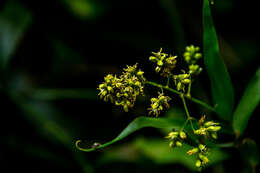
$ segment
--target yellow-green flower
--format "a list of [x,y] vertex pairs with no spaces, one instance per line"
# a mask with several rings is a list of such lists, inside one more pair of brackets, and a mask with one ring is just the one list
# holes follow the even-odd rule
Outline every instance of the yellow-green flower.
[[108,74],[108,75],[104,77],[104,81],[103,83],[99,85],[98,90],[100,91],[99,94],[100,98],[110,102],[118,106],[122,106],[124,110],[124,111],[128,112],[129,108],[133,107],[135,102],[138,95],[143,95],[143,90],[145,82],[146,81],[143,75],[145,73],[139,69],[137,69],[137,64],[136,64],[132,66],[127,66],[127,68],[123,69],[123,74],[118,77],[115,75]]
[[164,96],[164,93],[159,93],[159,94],[158,98],[151,98],[151,107],[147,109],[151,111],[149,111],[149,116],[150,114],[154,114],[157,118],[158,117],[161,111],[165,108],[167,108],[167,109],[171,106],[167,103],[172,99],[168,96]]

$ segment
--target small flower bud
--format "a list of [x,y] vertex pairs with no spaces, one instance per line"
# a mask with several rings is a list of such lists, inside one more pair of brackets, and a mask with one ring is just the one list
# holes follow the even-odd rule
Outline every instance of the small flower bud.
[[199,144],[199,149],[202,151],[206,150],[206,146],[202,144]]
[[185,79],[181,81],[183,82],[181,83],[188,84],[192,81],[189,79]]
[[199,156],[202,161],[203,166],[204,165],[208,163],[209,161],[208,157],[205,156],[201,154]]
[[125,104],[123,107],[124,111],[127,112],[129,111],[128,108],[129,107]]
[[157,98],[152,98],[149,100],[153,103],[157,101]]
[[208,131],[215,132],[219,131],[221,128],[221,126],[211,126],[207,128]]
[[138,71],[137,74],[139,76],[141,76],[145,73],[142,71]]
[[209,122],[204,123],[204,126],[208,127],[211,126],[219,125],[219,123],[216,123],[212,121],[207,121]]
[[107,89],[109,92],[113,92],[113,88],[110,86],[108,86]]
[[158,61],[157,64],[159,66],[163,66],[163,62],[162,61]]
[[106,85],[104,84],[100,84],[99,87],[101,89],[105,87]]
[[149,59],[150,61],[155,62],[157,61],[157,58],[153,56],[150,56]]
[[171,132],[167,135],[169,136],[164,137],[166,138],[173,139],[177,137],[179,133],[177,132]]
[[156,67],[155,71],[158,73],[161,69],[160,67]]
[[179,141],[176,141],[176,145],[177,147],[181,147],[182,145],[183,144]]
[[198,152],[200,150],[198,148],[194,148],[190,150],[186,153],[189,155],[192,155]]
[[199,129],[194,131],[194,134],[199,135],[206,135],[206,128],[201,128]]
[[202,56],[202,54],[200,53],[196,53],[194,56],[195,59],[200,59]]
[[174,147],[174,142],[172,140],[169,144],[170,147]]
[[177,89],[179,92],[182,88],[182,83],[180,82],[179,81],[177,85]]
[[211,136],[213,139],[217,139],[217,133],[216,132],[212,132],[211,135]]
[[185,132],[181,131],[180,130],[180,134],[179,134],[181,139],[186,139],[186,137],[187,137]]
[[199,168],[200,166],[201,168],[201,161],[199,160],[197,160],[195,166]]

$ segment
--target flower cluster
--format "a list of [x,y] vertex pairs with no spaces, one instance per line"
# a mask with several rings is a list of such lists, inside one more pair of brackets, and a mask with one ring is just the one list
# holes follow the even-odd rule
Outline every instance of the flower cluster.
[[220,124],[213,121],[209,121],[205,122],[205,118],[202,117],[200,121],[199,120],[199,124],[200,128],[194,131],[194,134],[208,137],[212,137],[213,139],[217,139],[217,133],[221,128]]
[[199,144],[198,147],[192,149],[187,152],[188,156],[189,155],[197,154],[197,157],[196,164],[195,164],[197,168],[201,168],[205,166],[209,161],[208,156],[207,158],[208,154],[208,150],[205,145],[201,144]]
[[168,54],[164,53],[162,53],[162,49],[160,49],[160,51],[156,53],[154,52],[152,52],[153,56],[150,56],[149,60],[155,63],[156,63],[157,67],[156,65],[155,71],[158,73],[161,72],[161,75],[165,77],[167,77],[171,72],[174,68],[177,62],[176,58],[178,57],[176,56],[168,56]]
[[183,142],[187,137],[185,132],[183,131],[178,131],[180,132],[173,130],[175,131],[170,132],[165,138],[170,139],[170,141],[169,146],[172,147],[176,147],[174,146],[178,147],[181,147]]
[[180,91],[182,90],[184,93],[185,89],[185,85],[189,84],[191,83],[190,74],[187,74],[183,71],[185,73],[177,75],[173,75],[173,77],[177,90]]
[[186,47],[186,51],[183,56],[184,56],[184,58],[186,62],[189,66],[189,74],[195,75],[199,75],[202,70],[202,68],[198,65],[196,64],[199,59],[201,59],[202,55],[203,54],[199,53],[200,49],[199,47],[196,47],[193,45]]
[[138,69],[137,68],[137,64],[136,64],[132,66],[127,66],[124,70],[123,74],[118,77],[115,75],[108,74],[104,79],[103,83],[99,85],[98,90],[100,91],[99,94],[100,98],[110,102],[118,106],[122,106],[124,110],[124,111],[128,112],[129,108],[133,107],[136,100],[136,97],[141,94],[143,95],[143,91],[145,80],[144,76],[143,75],[144,72]]
[[159,93],[159,94],[158,98],[151,98],[151,107],[147,109],[150,110],[149,115],[152,114],[154,114],[157,118],[158,116],[163,109],[164,107],[168,109],[171,106],[167,103],[172,99],[168,96],[164,96],[164,93]]

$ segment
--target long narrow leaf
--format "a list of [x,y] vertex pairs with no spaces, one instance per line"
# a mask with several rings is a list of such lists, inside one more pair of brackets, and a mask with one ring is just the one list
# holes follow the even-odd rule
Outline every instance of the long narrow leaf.
[[211,15],[210,6],[208,0],[204,0],[203,11],[203,30],[204,28],[203,37],[204,60],[206,69],[210,78],[212,94],[214,103],[217,105],[217,112],[220,117],[227,120],[232,120],[232,113],[234,102],[234,93],[231,81],[229,75],[221,57],[219,53],[218,41],[213,21]]
[[80,140],[76,142],[76,146],[79,150],[87,152],[94,151],[94,150],[103,148],[108,146],[114,143],[123,139],[134,132],[141,129],[146,127],[163,128],[176,128],[176,129],[180,128],[183,123],[183,121],[176,120],[169,118],[152,118],[144,117],[140,117],[138,118],[137,118],[128,125],[116,138],[104,144],[97,147],[89,148],[82,148],[79,146]]
[[233,120],[233,128],[237,136],[242,135],[244,132],[248,123],[248,121],[253,112],[259,103],[260,101],[260,69],[259,67],[255,75],[248,85],[236,109],[235,110]]
[[8,1],[4,7],[2,11],[0,11],[0,68],[6,68],[7,65],[18,44],[22,37],[23,37],[24,33],[29,26],[32,20],[32,16],[29,10],[28,10],[19,3],[15,1]]

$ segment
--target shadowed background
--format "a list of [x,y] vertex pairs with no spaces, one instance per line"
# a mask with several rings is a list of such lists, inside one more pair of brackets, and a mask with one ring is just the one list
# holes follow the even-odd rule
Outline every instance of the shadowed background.
[[[134,65],[137,61],[148,79],[161,79],[153,72],[153,68],[148,60],[151,51],[156,51],[162,47],[167,53],[179,55],[180,60],[183,53],[185,46],[192,44],[202,47],[202,1],[160,0],[141,1],[136,0],[128,1],[106,0],[66,0],[38,1],[6,0],[0,2],[0,72],[1,118],[1,149],[0,153],[1,169],[11,172],[22,170],[29,172],[63,171],[76,172],[187,172],[191,172],[190,162],[186,160],[182,153],[172,156],[165,149],[168,144],[162,137],[168,132],[149,128],[144,129],[115,145],[100,152],[84,153],[77,151],[74,146],[74,142],[78,139],[83,139],[88,146],[95,142],[102,143],[113,138],[135,118],[139,116],[146,116],[149,103],[148,97],[138,99],[134,110],[126,113],[119,108],[98,99],[96,88],[106,74],[111,73],[118,73],[127,65]],[[221,54],[228,69],[236,92],[235,98],[237,103],[244,89],[259,65],[259,45],[257,41],[259,28],[256,24],[258,16],[256,7],[248,2],[229,0],[218,0],[212,7],[212,12],[219,40]],[[236,164],[238,169],[246,172],[250,169],[242,154],[234,150],[228,150],[227,155],[219,156],[225,158],[223,162],[218,162],[204,172],[230,172],[235,170],[230,165]],[[209,80],[205,71],[194,85],[193,95],[198,98],[202,98],[211,104]],[[250,120],[245,136],[257,141],[256,125],[259,120],[257,108]],[[184,113],[177,98],[173,106],[164,116],[182,117]],[[191,110],[198,116],[205,110],[191,104]],[[154,96],[158,91],[148,87],[146,96]]]

